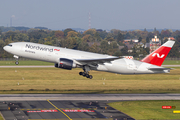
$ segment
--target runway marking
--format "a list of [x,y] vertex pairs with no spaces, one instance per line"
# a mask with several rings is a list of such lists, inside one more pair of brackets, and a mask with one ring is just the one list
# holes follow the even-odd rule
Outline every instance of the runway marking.
[[19,109],[23,111],[32,110],[53,110],[55,108],[34,108],[32,109]]
[[53,104],[51,104],[53,103],[49,101],[51,100],[47,100],[50,104],[62,113],[70,120],[72,120],[70,117],[57,107]]
[[[97,108],[58,108],[61,110],[83,110],[81,109],[86,110],[97,110]],[[34,110],[54,110],[54,108],[34,108],[32,109],[19,109],[23,111]]]

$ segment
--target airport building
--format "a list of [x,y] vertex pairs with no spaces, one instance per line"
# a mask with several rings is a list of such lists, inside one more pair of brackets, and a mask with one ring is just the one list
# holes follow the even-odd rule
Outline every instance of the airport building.
[[150,42],[150,53],[151,53],[155,50],[161,46],[161,40],[158,40],[160,39],[156,37],[158,36],[153,36],[155,37],[151,39]]

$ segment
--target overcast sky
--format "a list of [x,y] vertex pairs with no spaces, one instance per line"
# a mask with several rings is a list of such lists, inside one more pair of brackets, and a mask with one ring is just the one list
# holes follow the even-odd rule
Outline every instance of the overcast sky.
[[122,30],[135,29],[154,29],[156,26],[156,29],[162,29],[166,28],[171,29],[180,29],[180,0],[0,0],[0,26],[10,26],[10,19],[12,19],[12,26],[24,26],[33,28],[39,26],[44,27],[48,27],[49,29],[58,30],[69,28],[77,28],[88,29],[89,21],[89,11],[91,14],[91,28],[102,29],[118,29]]

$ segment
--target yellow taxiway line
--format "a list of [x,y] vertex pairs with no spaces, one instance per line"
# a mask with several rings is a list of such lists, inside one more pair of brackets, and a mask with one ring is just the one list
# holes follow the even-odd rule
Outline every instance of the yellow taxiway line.
[[53,103],[49,101],[51,100],[47,100],[50,104],[62,113],[70,120],[72,120],[70,117],[57,107],[53,104],[51,104]]

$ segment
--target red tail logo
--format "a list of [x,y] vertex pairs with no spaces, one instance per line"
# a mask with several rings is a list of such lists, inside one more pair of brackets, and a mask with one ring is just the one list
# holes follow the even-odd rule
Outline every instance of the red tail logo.
[[142,60],[140,61],[155,65],[160,66],[161,66],[163,62],[167,56],[173,45],[174,45],[175,41],[168,41],[165,43],[149,55]]
[[159,53],[155,53],[151,56],[153,57],[157,56],[158,58],[162,58],[166,55],[164,54],[163,53],[160,57]]

